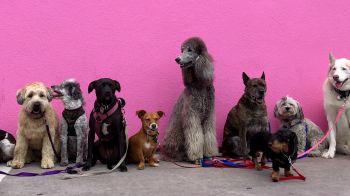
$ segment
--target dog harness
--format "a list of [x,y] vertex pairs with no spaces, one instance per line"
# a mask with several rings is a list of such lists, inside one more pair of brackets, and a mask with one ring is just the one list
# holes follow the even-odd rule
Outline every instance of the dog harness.
[[95,124],[94,128],[97,135],[100,139],[104,136],[104,133],[102,129],[103,123],[103,122],[117,111],[120,107],[119,100],[108,112],[104,113],[100,112],[102,111],[97,111],[96,108],[93,110],[93,115],[95,120]]
[[82,106],[78,108],[73,110],[64,109],[64,112],[63,110],[62,114],[67,123],[68,127],[68,136],[76,136],[76,134],[74,126],[77,119],[84,114],[85,114],[85,111]]
[[338,100],[347,99],[350,95],[350,91],[349,90],[347,91],[343,91],[336,88],[334,88],[335,92],[338,94],[337,98]]

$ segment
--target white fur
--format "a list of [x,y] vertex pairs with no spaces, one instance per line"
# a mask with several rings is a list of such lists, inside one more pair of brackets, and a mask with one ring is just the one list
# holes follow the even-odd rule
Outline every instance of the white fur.
[[147,141],[144,145],[144,146],[146,149],[150,149],[151,148],[151,144],[148,142]]
[[16,144],[12,144],[7,138],[7,133],[5,139],[1,140],[0,143],[0,148],[3,153],[3,156],[7,158],[12,157],[15,145]]
[[103,123],[102,127],[102,131],[103,135],[108,135],[109,134],[108,130],[108,126],[111,124]]
[[[332,130],[328,138],[329,144],[329,150],[321,155],[325,158],[334,158],[336,151],[343,154],[350,154],[350,100],[348,99],[345,107],[345,111],[340,118],[338,123],[336,127],[333,126],[337,116],[339,108],[341,108],[344,103],[344,100],[340,100],[336,97],[339,97],[337,92],[334,90],[335,84],[333,77],[334,75],[338,75],[340,81],[344,81],[348,78],[350,78],[350,61],[344,58],[335,60],[333,66],[331,60],[331,66],[330,71],[326,80],[323,87],[324,95],[324,106],[327,118],[329,129],[333,129]],[[339,90],[345,91],[350,89],[350,79],[343,84]]]

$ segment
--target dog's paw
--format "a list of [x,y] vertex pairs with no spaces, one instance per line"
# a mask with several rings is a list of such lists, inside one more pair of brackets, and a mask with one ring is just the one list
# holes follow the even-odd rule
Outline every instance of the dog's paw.
[[127,172],[128,171],[127,166],[123,165],[121,166],[119,167],[121,168],[119,168],[121,172]]
[[143,170],[145,167],[144,163],[140,163],[137,168],[140,170]]
[[274,182],[278,182],[279,180],[279,176],[280,178],[279,173],[278,171],[273,171],[271,177],[272,177],[272,181]]
[[91,168],[91,166],[87,164],[83,166],[82,170],[85,171],[89,171]]
[[285,177],[289,177],[294,175],[290,172],[292,171],[285,171],[284,174]]
[[152,167],[158,167],[159,165],[159,163],[154,163],[149,165]]
[[13,160],[11,162],[10,160],[7,164],[11,167],[15,169],[20,169],[24,167],[24,162],[23,161]]
[[331,150],[328,151],[323,153],[322,156],[323,158],[330,159],[334,158],[335,154],[335,151],[329,151]]
[[68,161],[69,160],[63,160],[60,162],[60,166],[67,166],[69,164]]
[[318,150],[313,150],[315,151],[311,151],[308,155],[310,157],[320,157],[321,156],[321,152]]
[[42,159],[41,164],[41,168],[46,169],[50,169],[54,167],[54,163],[53,160],[49,159]]
[[7,161],[6,165],[7,167],[11,167],[12,163],[12,160],[8,161]]

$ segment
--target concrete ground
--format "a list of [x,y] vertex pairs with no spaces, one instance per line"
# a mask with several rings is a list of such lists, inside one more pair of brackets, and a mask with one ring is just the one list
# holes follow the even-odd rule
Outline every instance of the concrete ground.
[[[108,174],[93,176],[86,176],[74,178],[76,175],[61,174],[43,177],[5,177],[0,183],[0,196],[15,195],[51,195],[105,195],[130,195],[134,196],[141,195],[179,195],[183,196],[192,195],[257,195],[261,196],[266,195],[294,195],[298,196],[307,195],[330,195],[334,196],[339,195],[350,196],[350,157],[338,155],[335,159],[328,160],[320,158],[308,158],[297,161],[296,166],[307,178],[305,182],[298,180],[286,181],[275,183],[271,182],[270,178],[271,170],[258,171],[249,169],[221,168],[184,169],[168,162],[162,162],[158,168],[153,168],[147,167],[142,171],[137,170],[135,165],[128,165],[129,170],[127,173],[115,172]],[[40,169],[38,164],[31,164],[20,170],[12,170],[11,173],[23,171],[38,172],[44,172]],[[105,171],[105,166],[98,165],[90,172]]]

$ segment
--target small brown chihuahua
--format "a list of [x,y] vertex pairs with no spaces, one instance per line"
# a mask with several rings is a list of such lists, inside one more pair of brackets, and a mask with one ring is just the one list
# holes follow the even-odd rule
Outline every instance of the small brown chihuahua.
[[157,167],[159,160],[154,159],[154,154],[156,151],[158,144],[158,134],[159,136],[158,127],[158,122],[160,118],[165,114],[161,111],[153,112],[147,112],[144,110],[140,110],[136,112],[142,123],[142,127],[139,132],[132,136],[129,140],[129,147],[127,157],[127,163],[134,163],[138,164],[138,169],[143,170],[145,166],[145,161],[148,161],[149,165],[153,167]]

